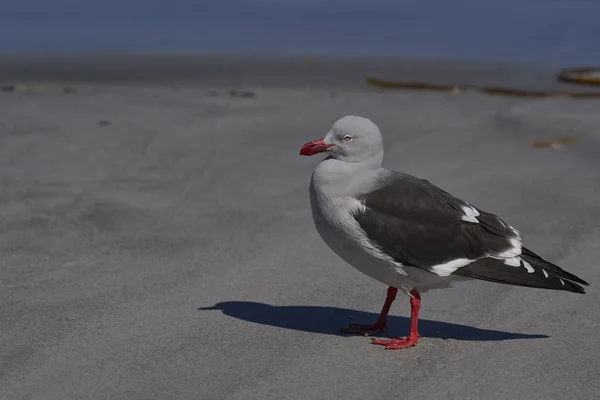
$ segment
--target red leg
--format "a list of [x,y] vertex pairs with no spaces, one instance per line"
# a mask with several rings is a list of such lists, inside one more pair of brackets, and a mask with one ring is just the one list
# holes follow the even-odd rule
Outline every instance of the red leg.
[[421,299],[420,295],[416,289],[410,290],[411,297],[410,301],[411,307],[411,313],[410,330],[409,335],[405,338],[396,338],[389,340],[379,340],[373,339],[372,343],[386,346],[386,350],[392,350],[408,348],[416,345],[420,336],[418,332],[418,316],[420,307]]
[[379,317],[377,321],[373,325],[351,324],[346,328],[342,328],[341,331],[343,333],[355,333],[362,334],[365,336],[369,336],[374,335],[383,331],[387,327],[386,322],[388,313],[393,302],[395,300],[398,289],[390,286],[387,291],[387,296]]

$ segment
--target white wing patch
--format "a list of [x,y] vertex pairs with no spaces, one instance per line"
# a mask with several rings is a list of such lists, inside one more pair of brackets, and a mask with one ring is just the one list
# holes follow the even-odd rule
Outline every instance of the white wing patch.
[[543,275],[544,273],[545,278],[548,278],[549,276],[547,272],[545,271],[547,270],[542,269]]
[[526,269],[528,273],[534,273],[535,271],[531,264],[524,260],[523,261],[523,265]]
[[489,255],[494,258],[507,259],[517,257],[521,254],[522,247],[519,235],[517,238],[511,238],[510,243],[511,247],[501,253],[493,255]]
[[[511,257],[513,258],[508,258],[504,259],[504,264],[510,266],[515,267],[519,267],[523,266],[527,271],[529,273],[534,273],[535,269],[531,266],[531,264],[524,260],[520,257]],[[542,269],[543,272],[546,277],[548,277],[548,275],[546,271]]]
[[[534,273],[535,270],[531,264],[521,258],[520,256],[522,252],[522,245],[520,235],[518,231],[511,227],[512,232],[517,236],[510,239],[510,247],[506,250],[500,253],[494,255],[490,255],[490,257],[498,259],[503,259],[505,265],[516,267],[524,267],[528,273]],[[548,277],[546,270],[542,270],[545,276]]]
[[464,214],[461,218],[464,221],[476,223],[480,223],[479,222],[476,217],[480,215],[480,213],[473,207],[469,205],[467,205],[461,207]]
[[464,258],[458,258],[445,263],[441,264],[434,265],[430,267],[432,271],[439,276],[446,276],[450,275],[454,272],[459,268],[463,267],[477,260],[472,260]]
[[509,266],[518,267],[519,267],[521,262],[521,258],[519,257],[514,257],[510,258],[504,259],[504,264]]

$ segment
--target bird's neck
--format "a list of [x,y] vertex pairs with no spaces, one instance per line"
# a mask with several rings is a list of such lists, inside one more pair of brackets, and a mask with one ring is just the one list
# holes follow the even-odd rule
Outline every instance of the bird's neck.
[[327,158],[320,163],[316,168],[313,174],[311,184],[315,190],[325,192],[329,195],[344,196],[353,196],[370,190],[369,185],[375,181],[380,169],[380,164],[374,163],[366,163],[360,162],[350,163],[331,158]]

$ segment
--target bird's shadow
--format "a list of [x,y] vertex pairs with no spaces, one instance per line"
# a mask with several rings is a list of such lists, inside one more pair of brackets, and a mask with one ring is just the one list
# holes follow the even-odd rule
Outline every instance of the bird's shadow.
[[[342,308],[314,306],[274,306],[262,303],[243,301],[225,301],[210,307],[204,307],[197,309],[202,311],[213,310],[220,310],[228,316],[250,322],[306,332],[345,336],[339,329],[351,323],[374,323],[379,314]],[[419,319],[419,332],[422,337],[462,340],[467,341],[500,341],[518,339],[526,339],[546,338],[550,336],[539,334],[526,334],[484,329],[463,325],[423,319]],[[401,336],[407,334],[409,318],[389,315],[388,320],[388,329],[378,336]]]

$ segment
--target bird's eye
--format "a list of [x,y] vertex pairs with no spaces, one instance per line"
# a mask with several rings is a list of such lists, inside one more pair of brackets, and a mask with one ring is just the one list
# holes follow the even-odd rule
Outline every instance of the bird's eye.
[[345,135],[347,136],[344,136],[343,140],[346,142],[350,142],[352,139],[353,138],[349,135]]

